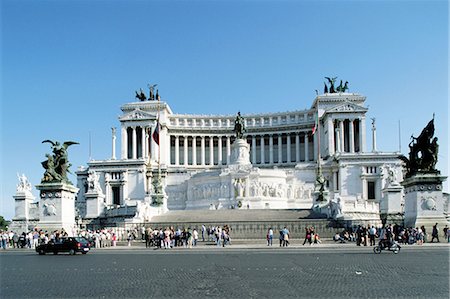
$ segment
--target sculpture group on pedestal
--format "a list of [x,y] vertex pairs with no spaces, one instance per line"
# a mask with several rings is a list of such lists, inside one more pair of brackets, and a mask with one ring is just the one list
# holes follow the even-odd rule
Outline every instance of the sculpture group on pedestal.
[[145,101],[147,100],[152,101],[157,100],[155,101],[160,101],[160,97],[159,92],[157,89],[155,95],[155,86],[156,88],[157,84],[152,84],[154,85],[148,84],[149,90],[149,97],[147,98],[143,90],[141,89],[140,88],[139,92],[135,91],[136,95],[135,98],[139,99],[141,101]]
[[96,172],[91,170],[92,171],[89,171],[87,180],[88,186],[88,192],[92,192],[102,194],[102,190],[99,183],[99,176]]
[[433,118],[422,131],[418,137],[411,136],[411,141],[409,145],[410,152],[408,159],[403,155],[399,157],[404,161],[406,165],[407,171],[406,177],[410,177],[417,173],[436,173],[438,172],[435,168],[438,159],[438,138],[436,137],[433,138],[435,129],[434,124],[434,115]]
[[246,131],[244,118],[241,116],[240,112],[238,112],[235,121],[235,123],[233,131],[235,132],[237,140],[238,139],[242,139],[244,138],[244,134]]
[[54,142],[50,140],[45,140],[41,143],[51,143],[53,152],[53,155],[49,154],[46,154],[47,160],[41,163],[45,170],[45,173],[40,183],[64,182],[63,183],[71,184],[67,177],[67,172],[71,173],[69,169],[71,165],[68,160],[68,155],[67,150],[69,146],[75,144],[80,144],[72,141],[66,141],[61,145],[58,141]]
[[19,178],[19,183],[17,186],[16,190],[18,193],[21,192],[28,193],[32,191],[32,186],[27,177],[23,174],[21,175],[17,174],[18,180]]
[[340,84],[336,89],[335,86],[335,82],[337,78],[338,77],[331,77],[333,78],[327,77],[324,78],[328,80],[329,85],[328,87],[326,83],[324,83],[324,93],[343,93],[347,91],[348,89],[348,81],[346,81],[343,85],[343,81],[341,80],[340,79]]

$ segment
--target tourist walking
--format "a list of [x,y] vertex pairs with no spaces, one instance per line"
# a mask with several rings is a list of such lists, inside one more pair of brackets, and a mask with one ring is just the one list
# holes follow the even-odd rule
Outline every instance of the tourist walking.
[[6,250],[8,238],[8,234],[6,232],[0,231],[1,237],[0,235],[1,239],[1,247],[5,250]]
[[443,228],[443,233],[444,239],[447,238],[448,225],[445,225],[444,230]]
[[216,238],[217,246],[218,247],[222,246],[223,238],[222,233],[222,229],[220,227],[216,227],[215,234]]
[[[131,245],[132,237],[132,233],[129,231],[128,230],[127,237],[127,246],[130,247]],[[106,241],[106,235],[105,237],[105,241]],[[106,242],[104,242],[105,243],[106,245]]]
[[193,238],[192,232],[190,226],[187,231],[186,237],[187,239],[187,246],[188,248],[192,248]]
[[164,238],[163,240],[164,244],[164,248],[166,249],[170,249],[170,245],[171,241],[170,237],[171,233],[170,229],[167,227],[164,232],[163,235],[164,233]]
[[370,246],[375,246],[376,244],[375,245],[376,232],[377,232],[376,228],[372,225],[372,226],[369,230],[369,236],[370,242]]
[[424,225],[423,225],[419,228],[422,230],[423,236],[423,243],[425,243],[429,240],[427,240],[427,236],[426,229]]
[[289,231],[285,226],[282,231],[283,235],[283,247],[287,247],[289,244]]
[[197,242],[198,242],[199,235],[197,231],[197,229],[194,229],[192,234],[193,236],[192,235],[193,239],[193,246],[197,246]]
[[450,244],[450,229],[447,229],[446,234],[448,244],[449,242]]
[[433,226],[432,231],[432,236],[431,243],[433,242],[436,237],[438,243],[439,241],[440,243],[439,236],[439,230],[437,226],[438,226],[438,223],[437,223]]
[[267,238],[267,246],[272,246],[273,244],[273,229],[270,227],[268,230],[266,238]]
[[205,237],[206,229],[205,225],[202,225],[201,231],[202,237],[202,242],[205,242]]
[[311,245],[311,242],[310,237],[311,239],[310,233],[310,229],[307,227],[305,227],[305,238],[303,244],[304,246],[305,244],[308,240]]

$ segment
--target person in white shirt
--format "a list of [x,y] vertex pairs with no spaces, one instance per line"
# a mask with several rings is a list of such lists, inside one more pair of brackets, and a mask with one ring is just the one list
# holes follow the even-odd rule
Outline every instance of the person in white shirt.
[[273,230],[271,227],[268,229],[267,236],[267,246],[272,246],[273,244]]
[[198,239],[198,235],[199,235],[196,229],[194,229],[193,232],[193,246],[196,246],[197,244]]

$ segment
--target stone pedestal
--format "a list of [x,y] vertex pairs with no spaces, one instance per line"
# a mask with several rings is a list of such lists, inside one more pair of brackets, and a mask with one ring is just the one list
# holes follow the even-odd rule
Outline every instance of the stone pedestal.
[[71,236],[76,226],[75,219],[75,197],[79,189],[71,185],[64,183],[57,183],[47,183],[36,185],[36,187],[40,192],[40,206],[38,227],[44,230],[51,231],[64,229]]
[[402,183],[405,189],[405,206],[404,225],[407,227],[419,227],[424,225],[428,233],[432,231],[432,226],[437,223],[441,229],[446,225],[448,225],[444,213],[444,199],[442,189],[442,184],[447,178],[436,173],[430,173],[428,174],[417,174],[411,177],[405,179]]
[[390,185],[382,190],[382,199],[380,202],[380,216],[383,223],[403,225],[403,221],[404,209],[402,204],[403,202],[403,187],[398,184],[394,185]]
[[30,214],[30,207],[35,198],[31,193],[32,192],[27,192],[23,191],[25,192],[17,192],[13,197],[15,201],[15,217],[11,220],[28,220],[32,218]]
[[234,143],[233,143],[231,147],[231,151],[230,164],[249,165],[251,164],[250,159],[250,146],[245,139],[236,139]]
[[104,211],[105,205],[104,203],[105,199],[105,195],[101,193],[97,192],[93,192],[89,191],[89,192],[85,193],[86,205],[86,214],[85,218],[96,218],[102,215]]
[[33,229],[37,222],[39,217],[38,212],[38,203],[34,203],[35,198],[30,191],[18,191],[13,197],[15,201],[15,215],[11,222],[9,226],[9,230],[13,231],[19,234]]

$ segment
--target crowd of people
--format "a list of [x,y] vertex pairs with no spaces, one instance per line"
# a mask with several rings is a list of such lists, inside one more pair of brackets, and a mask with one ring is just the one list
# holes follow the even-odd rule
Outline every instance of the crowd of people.
[[22,232],[21,234],[11,231],[0,231],[1,242],[1,246],[3,249],[10,248],[22,248],[35,249],[39,244],[43,243],[47,243],[51,241],[56,241],[61,238],[69,235],[63,230],[59,231],[58,229],[52,232],[36,229],[26,232]]
[[[176,247],[191,248],[197,246],[198,242],[212,242],[218,247],[224,247],[231,244],[231,229],[228,225],[220,226],[207,226],[203,225],[199,227],[177,228],[172,227],[156,228],[142,226],[129,229],[120,228],[91,230],[79,230],[71,234],[86,238],[94,248],[116,247],[118,241],[125,241],[128,246],[137,241],[144,242],[147,248],[151,247],[168,249]],[[415,228],[411,227],[407,228],[397,225],[371,226],[360,225],[338,232],[334,235],[333,240],[340,243],[355,242],[357,246],[375,246],[377,241],[385,241],[421,245],[427,242],[440,242],[439,235],[443,236],[450,244],[450,231],[446,224],[441,235],[437,222],[432,228],[430,235],[423,226]],[[5,249],[10,248],[24,248],[35,249],[39,244],[57,240],[69,234],[62,229],[49,232],[36,228],[27,232],[19,233],[11,231],[0,231],[1,247]],[[321,244],[321,239],[313,226],[305,227],[305,234],[303,245]],[[279,247],[289,247],[291,238],[289,230],[286,226],[279,230]],[[274,228],[270,227],[266,235],[267,246],[273,246]]]
[[142,237],[145,241],[146,247],[153,247],[168,249],[176,247],[182,247],[191,248],[196,246],[201,238],[202,243],[206,241],[215,242],[216,246],[220,247],[224,247],[231,244],[230,229],[229,225],[219,226],[208,226],[202,225],[200,229],[190,227],[181,229],[182,228],[166,227],[165,229],[161,228],[154,228],[148,227],[143,229]]
[[[440,243],[439,236],[438,222],[432,228],[431,235],[431,239],[424,226],[414,228],[412,227],[407,228],[396,224],[394,225],[390,224],[376,227],[374,226],[369,226],[359,225],[352,228],[343,230],[341,233],[336,233],[333,241],[342,243],[349,242],[356,242],[356,246],[375,246],[377,238],[380,241],[387,240],[390,242],[397,242],[403,244],[413,244],[422,245],[426,242],[433,243],[435,240]],[[443,230],[443,236],[450,244],[450,231],[446,225]]]

